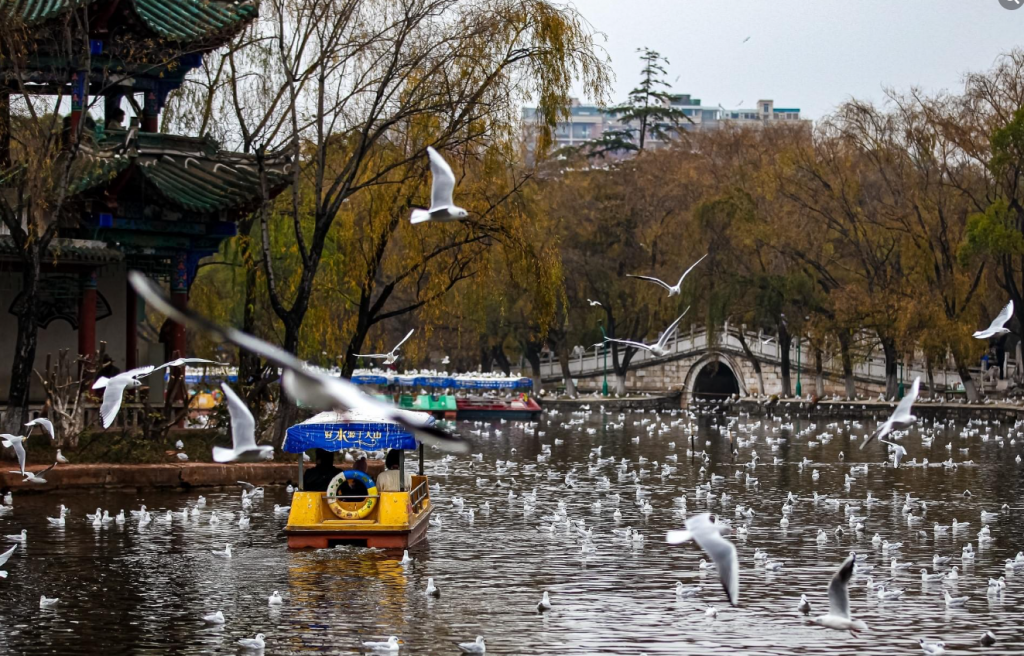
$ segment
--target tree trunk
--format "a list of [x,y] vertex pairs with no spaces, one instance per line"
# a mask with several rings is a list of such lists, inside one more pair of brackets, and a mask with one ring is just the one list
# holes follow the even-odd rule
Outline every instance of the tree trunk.
[[778,337],[781,359],[780,365],[782,384],[782,398],[789,398],[793,396],[791,383],[790,360],[790,350],[792,343],[792,339],[784,322],[780,322],[778,328]]
[[929,393],[929,398],[934,399],[936,396],[932,362],[930,357],[927,354],[925,357],[926,371]]
[[[238,243],[245,274],[245,296],[243,312],[242,330],[249,334],[256,335],[256,312],[258,281],[258,264],[252,252],[252,246],[249,234],[252,228],[252,219],[247,219],[239,225],[240,237]],[[239,349],[239,369],[238,382],[242,385],[252,388],[256,387],[262,374],[262,368],[259,356],[244,349]],[[257,399],[249,397],[250,404]]]
[[814,348],[815,362],[815,394],[819,399],[824,397],[825,393],[823,371],[823,354],[820,348]]
[[758,390],[756,395],[762,395],[766,394],[764,384],[762,370],[759,361],[752,352],[741,329],[737,332],[737,336],[745,355],[751,363],[757,376],[758,384]]
[[954,356],[954,362],[964,388],[968,402],[975,403],[979,401],[979,395],[971,375],[965,363]]
[[845,382],[846,396],[849,401],[853,399],[857,396],[853,368],[852,355],[850,349],[850,335],[846,330],[841,330],[837,333],[840,346],[842,363]]
[[494,359],[492,349],[485,343],[480,346],[480,364],[482,372],[489,372],[491,371]]
[[370,326],[367,314],[364,314],[364,305],[368,307],[368,303],[361,303],[354,333],[347,346],[341,370],[341,377],[346,378],[350,378],[354,372],[358,360],[357,355],[362,349],[369,331]]
[[615,371],[614,378],[614,394],[619,397],[623,397],[627,395],[626,378],[627,378],[625,372],[621,373]]
[[[278,421],[273,438],[273,444],[274,448],[280,448],[283,443],[287,428],[294,423],[297,416],[296,407],[285,392],[283,385],[279,396]],[[301,322],[285,320],[285,331],[283,348],[293,354],[297,354],[297,349]]]
[[886,399],[894,399],[897,393],[898,383],[898,371],[899,357],[894,340],[880,336],[879,335],[885,359],[885,372],[886,378],[885,395]]
[[511,364],[504,352],[502,344],[500,343],[493,347],[492,352],[494,361],[496,362],[505,376],[511,376]]
[[531,368],[531,376],[533,384],[533,394],[537,395],[542,391],[543,387],[541,372],[540,350],[534,344],[527,344],[525,350],[525,356]]
[[566,395],[573,399],[577,396],[577,392],[575,384],[569,368],[569,354],[568,350],[564,348],[560,348],[557,352],[560,368],[564,383]]
[[1024,380],[1024,342],[1018,340],[1015,350],[1015,366],[1013,380],[1019,384]]
[[5,432],[20,435],[24,424],[28,419],[31,378],[38,344],[38,327],[36,321],[36,316],[41,258],[40,244],[36,243],[30,246],[24,262],[25,267],[22,274],[22,296],[24,303],[17,317],[17,331],[6,414],[3,423]]

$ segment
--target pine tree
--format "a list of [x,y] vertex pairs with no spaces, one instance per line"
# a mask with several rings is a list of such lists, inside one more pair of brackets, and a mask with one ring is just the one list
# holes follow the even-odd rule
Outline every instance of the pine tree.
[[618,118],[623,125],[622,129],[606,131],[599,139],[588,145],[588,156],[596,156],[611,152],[643,151],[649,138],[665,141],[672,139],[678,132],[680,124],[684,121],[693,122],[682,110],[670,104],[677,97],[667,91],[670,86],[662,77],[668,74],[665,65],[669,64],[668,60],[657,52],[648,48],[638,49],[643,66],[639,85],[631,91],[627,102],[609,109],[608,113]]

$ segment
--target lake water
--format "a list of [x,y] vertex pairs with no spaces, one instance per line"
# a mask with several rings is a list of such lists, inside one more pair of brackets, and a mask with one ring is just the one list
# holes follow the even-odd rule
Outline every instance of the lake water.
[[[14,496],[14,512],[0,517],[0,536],[28,529],[28,542],[5,565],[10,577],[0,581],[0,654],[243,654],[236,640],[264,632],[268,654],[361,654],[361,641],[401,637],[405,654],[457,654],[454,644],[485,636],[488,654],[780,654],[921,653],[917,639],[944,640],[950,652],[1021,653],[1024,649],[1024,569],[1013,575],[1003,563],[1024,548],[1022,471],[1013,458],[1024,451],[1024,442],[1012,425],[978,425],[976,434],[961,436],[963,426],[926,428],[937,435],[932,446],[922,446],[920,426],[902,440],[911,458],[931,460],[931,467],[883,468],[884,446],[875,443],[861,452],[849,439],[868,430],[839,420],[773,419],[644,414],[602,415],[546,415],[531,435],[518,424],[458,425],[459,431],[474,439],[482,462],[463,456],[447,464],[448,474],[432,473],[441,490],[432,494],[444,526],[429,530],[429,540],[413,549],[414,564],[402,568],[394,554],[351,548],[288,552],[282,531],[287,516],[273,514],[273,505],[289,503],[285,489],[269,487],[250,513],[251,528],[238,529],[239,493],[210,491],[200,519],[137,527],[137,520],[96,529],[84,517],[98,506],[115,513],[145,504],[158,515],[194,505],[200,493],[148,492],[140,495],[103,491]],[[807,594],[815,614],[826,612],[828,579],[851,549],[866,554],[878,577],[890,577],[888,558],[870,541],[874,534],[905,544],[896,556],[916,565],[893,583],[907,590],[901,600],[881,602],[866,593],[863,574],[851,583],[851,611],[871,629],[856,637],[812,625],[795,609],[800,593]],[[739,608],[729,607],[715,576],[697,568],[702,554],[694,545],[668,546],[664,533],[683,524],[673,499],[685,493],[690,514],[709,509],[750,528],[746,538],[734,537],[741,563]],[[580,537],[560,527],[553,534],[537,530],[563,499],[571,519],[583,519],[597,553],[582,555]],[[881,502],[856,512],[866,516],[863,534],[849,529],[843,509],[811,501],[812,491],[861,503],[869,490]],[[920,567],[933,571],[933,554],[952,555],[961,575],[957,586],[921,582]],[[619,476],[622,457],[627,471],[651,470],[641,481],[654,511],[645,516],[635,504],[636,484]],[[713,473],[727,477],[713,489],[733,497],[723,505],[696,498],[695,488]],[[901,508],[906,492],[927,502],[924,520],[911,526]],[[783,570],[769,574],[752,559],[755,547],[784,562]],[[733,421],[733,438],[758,437],[735,457],[720,428]],[[999,513],[989,524],[994,541],[978,545],[981,509]],[[964,610],[946,610],[942,589],[973,597]],[[524,512],[522,500],[508,501],[509,488],[519,495],[536,488],[536,511]],[[472,524],[452,509],[451,498],[459,495],[477,513]],[[628,543],[611,532],[630,525],[646,536],[643,544]],[[786,493],[798,494],[788,529],[779,527]],[[949,524],[954,518],[971,525],[959,533],[934,534],[932,523]],[[64,529],[47,524],[61,502],[72,508]],[[695,599],[676,599],[675,582],[704,587]],[[204,626],[200,615],[220,609],[228,620],[222,628]],[[689,456],[688,424],[694,425],[696,451],[707,450],[711,463]],[[862,461],[872,464],[846,491],[843,477]],[[1007,576],[1005,592],[987,596],[988,577]],[[977,555],[973,565],[960,562],[961,546],[972,541]],[[993,648],[980,648],[977,638],[988,628],[1000,639]],[[535,608],[545,589],[555,608],[542,615]],[[430,576],[442,592],[438,600],[422,593]],[[428,474],[441,466],[442,453],[428,451]],[[230,542],[235,556],[228,561],[210,555]],[[212,510],[235,512],[235,517],[210,525]],[[565,473],[575,468],[579,480],[573,489],[563,489]],[[61,598],[53,609],[40,610],[39,595]],[[596,446],[609,461],[590,474]],[[282,607],[269,607],[267,597],[276,589],[285,597]],[[935,463],[950,459],[975,462],[949,470]],[[672,454],[677,471],[663,477],[659,469]],[[756,511],[751,519],[735,517],[737,503]],[[619,522],[607,496],[621,494]],[[760,483],[752,487],[733,474],[750,472]],[[516,463],[507,473],[495,473],[498,459]],[[543,444],[552,445],[550,460],[537,464]],[[822,432],[835,435],[828,444],[810,445]],[[761,458],[755,470],[744,467],[754,450]],[[817,528],[828,530],[828,543],[816,543]],[[704,616],[708,604],[720,610],[716,620]],[[599,476],[610,478],[609,490],[597,490]],[[650,432],[647,427],[681,421],[678,425]],[[765,438],[786,438],[773,450]]]

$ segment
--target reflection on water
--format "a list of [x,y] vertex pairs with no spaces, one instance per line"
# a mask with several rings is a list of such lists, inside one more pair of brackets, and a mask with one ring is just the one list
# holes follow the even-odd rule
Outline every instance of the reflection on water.
[[[841,421],[739,418],[731,427],[732,445],[721,426],[731,419],[702,417],[693,443],[711,459],[688,456],[687,422],[650,431],[683,416],[642,414],[606,416],[596,414],[547,416],[533,433],[518,425],[459,426],[464,433],[474,429],[482,462],[463,457],[448,463],[433,499],[442,516],[442,528],[430,528],[429,541],[413,550],[414,564],[403,568],[394,554],[355,548],[294,552],[284,548],[285,516],[272,513],[274,503],[287,504],[286,491],[272,487],[252,509],[250,529],[238,529],[239,491],[210,493],[200,518],[138,528],[136,520],[94,528],[84,515],[99,506],[115,513],[145,504],[161,514],[196,504],[197,493],[148,492],[140,495],[99,491],[15,497],[14,512],[0,518],[0,536],[28,528],[29,542],[5,565],[0,653],[119,654],[236,654],[238,638],[267,634],[267,654],[358,653],[362,642],[397,635],[405,641],[402,654],[456,653],[453,643],[485,636],[489,653],[542,654],[816,653],[920,653],[916,639],[944,640],[949,650],[1018,653],[1024,648],[1024,569],[1014,574],[1003,563],[1024,548],[1021,493],[1024,468],[1013,461],[1024,445],[1012,425],[979,425],[965,437],[962,426],[927,428],[936,439],[926,447],[919,428],[902,440],[916,466],[883,469],[884,447],[876,443],[861,452],[849,439],[867,430]],[[863,574],[851,586],[851,611],[872,629],[858,638],[812,626],[795,609],[800,593],[807,593],[815,614],[826,612],[828,578],[850,550],[866,553],[877,578],[891,576],[888,560],[870,540],[876,532],[885,540],[905,542],[897,558],[915,563],[893,583],[907,591],[901,600],[881,602],[866,593]],[[685,493],[690,513],[709,508],[749,527],[748,536],[735,539],[741,561],[741,608],[728,608],[714,575],[697,569],[702,554],[692,546],[668,547],[663,533],[682,524],[673,499]],[[544,532],[560,499],[591,534],[597,552],[583,556],[579,537],[563,527]],[[934,554],[953,556],[961,575],[957,586],[921,582],[920,567],[932,572]],[[813,491],[861,504],[865,532],[850,531],[844,509],[810,501]],[[907,492],[927,502],[921,522],[910,525],[902,509]],[[639,471],[654,512],[645,516],[635,504],[636,488],[629,473]],[[755,547],[784,562],[784,569],[770,574],[753,562]],[[714,503],[696,497],[695,488],[715,473],[726,477],[714,485]],[[944,588],[972,598],[965,609],[947,610],[942,599]],[[51,527],[46,521],[63,501],[72,511],[65,528]],[[978,544],[981,510],[992,511],[990,544]],[[787,529],[779,526],[786,493],[799,495]],[[630,525],[646,537],[643,543],[626,542],[611,531]],[[675,582],[704,587],[695,599],[676,599]],[[985,594],[989,577],[1006,576],[1007,590],[997,597]],[[219,609],[228,619],[223,627],[206,627],[199,617]],[[971,525],[961,532],[935,533],[933,523],[949,525],[954,518]],[[997,646],[983,650],[976,641],[986,628],[1000,637]],[[451,506],[455,495],[476,511],[472,523]],[[539,616],[535,607],[545,589],[550,592],[554,610]],[[845,491],[844,478],[863,461],[871,464]],[[973,542],[977,555],[973,564],[960,561],[961,546]],[[61,597],[54,609],[39,610],[39,595]],[[235,556],[227,561],[210,554],[230,542]],[[536,509],[525,511],[521,496],[536,489]],[[423,594],[429,576],[442,592],[437,600]],[[285,598],[284,606],[270,608],[267,597],[277,589]],[[753,508],[752,519],[735,517],[736,504]],[[564,489],[565,474],[574,468],[578,479],[573,489]],[[747,471],[761,482],[752,487],[733,474]],[[235,512],[210,525],[210,510]],[[550,459],[537,463],[543,444],[552,445]],[[495,471],[498,459],[514,463],[503,474]],[[761,460],[754,470],[745,467],[754,450]],[[817,529],[827,528],[828,543],[816,543]],[[717,620],[704,617],[709,603],[719,609]],[[436,451],[427,467],[445,469]],[[963,464],[952,470],[938,464],[950,458]],[[881,502],[863,506],[868,490]],[[600,465],[590,449],[602,446]],[[601,477],[609,478],[608,490],[598,489]],[[765,439],[789,438],[772,447]],[[662,477],[665,464],[679,468]]]

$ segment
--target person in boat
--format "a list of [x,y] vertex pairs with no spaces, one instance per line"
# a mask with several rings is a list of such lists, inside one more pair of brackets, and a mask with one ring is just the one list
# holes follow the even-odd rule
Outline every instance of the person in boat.
[[[384,492],[396,492],[400,491],[400,449],[390,449],[387,454],[385,460],[385,470],[377,477],[377,486],[379,491]],[[405,477],[405,491],[411,491],[412,487],[412,478],[411,473],[406,472]]]
[[[342,501],[347,501],[356,502],[364,500],[368,493],[367,487],[363,482],[353,478],[348,478],[339,487],[337,491],[337,497],[343,497]],[[366,474],[368,468],[368,464],[366,455],[361,453],[356,454],[352,469]]]
[[315,466],[311,469],[305,472],[303,478],[303,487],[304,491],[324,492],[326,491],[332,479],[342,471],[334,467],[334,453],[323,449],[317,448],[315,456]]

